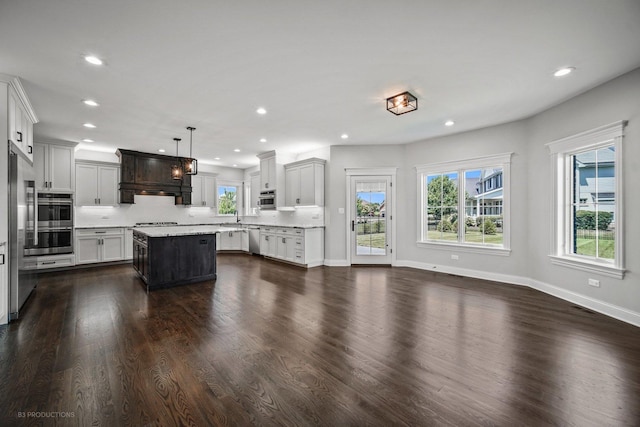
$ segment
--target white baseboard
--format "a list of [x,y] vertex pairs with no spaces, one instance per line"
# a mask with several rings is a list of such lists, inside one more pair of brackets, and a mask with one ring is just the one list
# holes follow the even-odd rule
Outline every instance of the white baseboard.
[[562,299],[600,313],[633,325],[640,327],[640,313],[612,304],[595,299],[546,283],[531,279],[529,287]]
[[398,261],[393,265],[400,267],[402,266],[425,270],[495,281],[511,284],[526,286],[597,312],[633,325],[640,327],[640,313],[629,310],[625,308],[598,300],[546,283],[526,277],[483,271],[445,266],[431,264],[412,261]]
[[[393,267],[408,267],[422,270],[438,272],[499,282],[529,287],[608,316],[636,326],[640,327],[640,313],[612,304],[602,301],[549,284],[526,277],[513,275],[433,264],[406,260],[397,260],[393,263]],[[329,260],[325,259],[324,266],[349,266],[346,260]]]

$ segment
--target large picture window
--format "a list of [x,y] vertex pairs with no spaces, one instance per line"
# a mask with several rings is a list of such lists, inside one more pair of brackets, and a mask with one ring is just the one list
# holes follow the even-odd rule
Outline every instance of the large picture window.
[[505,254],[503,250],[509,248],[509,236],[508,203],[510,163],[511,153],[494,156],[419,166],[417,170],[419,197],[420,203],[418,244],[430,244],[453,245],[471,250],[477,249],[481,251],[496,249],[498,253]]
[[622,262],[622,232],[623,224],[621,214],[621,156],[620,152],[622,140],[623,122],[619,122],[547,144],[551,154],[555,177],[553,183],[554,232],[551,258],[554,263],[602,273],[615,277],[622,278],[624,273]]

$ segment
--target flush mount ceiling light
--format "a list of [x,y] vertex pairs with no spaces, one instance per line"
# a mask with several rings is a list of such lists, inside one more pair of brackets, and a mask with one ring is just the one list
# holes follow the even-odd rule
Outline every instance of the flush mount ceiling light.
[[418,106],[417,98],[413,95],[407,91],[406,91],[397,95],[387,98],[386,102],[386,106],[387,110],[396,115],[401,115],[412,111],[417,110]]
[[181,180],[182,178],[183,172],[181,163],[180,159],[178,155],[178,145],[181,140],[180,138],[173,138],[173,139],[176,143],[176,156],[174,165],[171,168],[171,173],[172,179],[177,180]]
[[575,70],[575,67],[564,67],[555,71],[554,74],[555,77],[562,77],[567,75],[571,73]]
[[192,157],[192,133],[196,128],[189,125],[186,129],[190,131],[190,146],[189,159],[186,159],[185,164],[185,173],[188,175],[197,175],[197,159]]
[[85,55],[84,57],[85,61],[86,61],[93,65],[103,65],[103,61],[99,58],[95,56],[91,55]]

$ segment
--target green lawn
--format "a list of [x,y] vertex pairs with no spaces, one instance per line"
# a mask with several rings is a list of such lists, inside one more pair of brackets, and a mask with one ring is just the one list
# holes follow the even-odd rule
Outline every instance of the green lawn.
[[[576,254],[588,256],[595,256],[596,252],[596,242],[594,238],[578,238],[576,242]],[[615,253],[615,240],[608,240],[600,239],[598,246],[598,257],[606,259],[614,259]]]
[[385,233],[374,233],[372,234],[359,234],[357,237],[357,245],[360,246],[370,247],[377,248],[385,248]]
[[[483,234],[479,231],[467,231],[465,234],[465,242],[468,243],[503,244],[503,238],[502,233],[497,233],[493,235],[484,235],[484,242],[483,239]],[[441,232],[434,230],[428,231],[428,238],[431,240],[456,241],[458,240],[457,233],[453,232]]]

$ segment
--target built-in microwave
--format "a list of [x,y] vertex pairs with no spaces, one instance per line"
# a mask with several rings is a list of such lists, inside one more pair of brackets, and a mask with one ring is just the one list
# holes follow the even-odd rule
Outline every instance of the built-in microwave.
[[262,210],[276,209],[276,195],[275,190],[271,190],[267,191],[262,191],[259,196],[259,208]]

